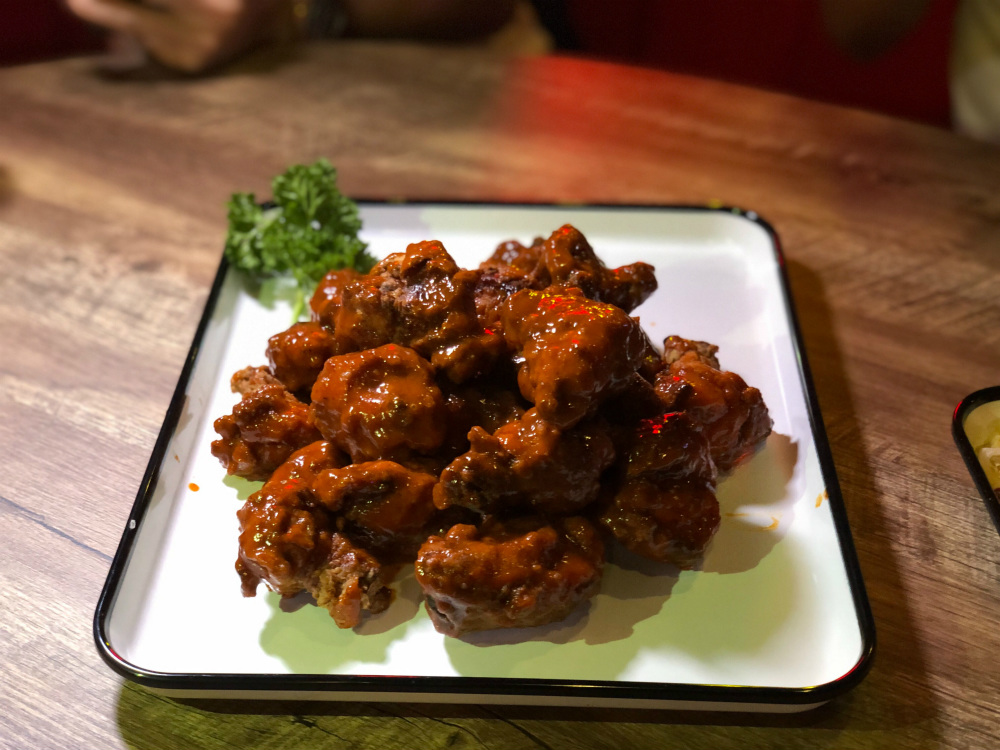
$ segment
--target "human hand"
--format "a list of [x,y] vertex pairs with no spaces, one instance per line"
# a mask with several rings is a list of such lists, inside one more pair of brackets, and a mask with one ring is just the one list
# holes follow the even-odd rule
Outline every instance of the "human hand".
[[295,0],[150,0],[146,2],[131,0],[65,0],[70,9],[86,21],[134,36],[152,56],[165,65],[186,72],[200,72],[231,59],[262,42],[291,38],[295,30]]

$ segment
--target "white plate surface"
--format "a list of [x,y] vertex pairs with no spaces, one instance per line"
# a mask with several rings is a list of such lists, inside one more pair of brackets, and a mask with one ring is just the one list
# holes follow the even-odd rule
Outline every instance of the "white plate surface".
[[660,289],[635,312],[655,342],[671,334],[718,343],[720,362],[761,390],[775,423],[765,449],[719,486],[722,524],[700,570],[684,572],[617,554],[607,567],[601,593],[568,621],[547,627],[491,632],[456,640],[436,633],[421,605],[412,573],[397,583],[397,598],[388,611],[353,630],[339,630],[325,610],[308,604],[292,611],[262,586],[256,598],[243,599],[234,566],[238,529],[235,511],[255,484],[229,479],[209,450],[213,419],[230,411],[237,398],[229,389],[229,374],[249,364],[263,364],[267,337],[289,326],[291,309],[281,302],[266,306],[247,292],[237,273],[226,278],[191,377],[183,412],[163,458],[158,482],[141,519],[104,623],[106,640],[116,656],[136,670],[179,675],[248,674],[405,675],[797,688],[834,683],[859,665],[867,647],[831,506],[818,455],[772,236],[758,223],[726,211],[535,207],[381,205],[363,207],[364,237],[379,257],[422,239],[440,239],[461,265],[474,268],[503,239],[528,241],[569,222],[580,228],[609,267],[644,259],[655,265]]

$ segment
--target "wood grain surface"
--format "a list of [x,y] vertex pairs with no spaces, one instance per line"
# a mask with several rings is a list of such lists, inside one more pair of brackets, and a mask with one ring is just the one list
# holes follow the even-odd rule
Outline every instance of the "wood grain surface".
[[[629,68],[555,58],[509,60],[476,49],[346,43],[312,47],[285,58],[256,58],[214,78],[107,79],[87,59],[0,70],[0,693],[0,748],[605,748],[609,747],[790,748],[991,748],[1000,743],[1000,543],[950,437],[951,411],[967,392],[1000,382],[1000,150],[922,126],[723,84]],[[267,195],[269,178],[289,165],[321,156],[339,166],[342,188],[353,197],[516,201],[730,204],[755,209],[775,226],[783,240],[795,301],[877,626],[879,643],[873,670],[855,691],[817,710],[789,717],[598,710],[427,705],[179,702],[119,679],[100,659],[91,640],[93,611],[218,264],[225,227],[224,203],[235,189]]]

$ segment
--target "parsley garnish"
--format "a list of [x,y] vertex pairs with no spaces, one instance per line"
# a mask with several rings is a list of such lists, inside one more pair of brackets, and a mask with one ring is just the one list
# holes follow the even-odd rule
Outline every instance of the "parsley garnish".
[[224,255],[234,267],[258,279],[287,274],[294,276],[298,288],[293,317],[298,320],[305,306],[305,300],[326,272],[332,269],[350,267],[362,272],[370,270],[376,260],[367,251],[367,244],[358,238],[361,222],[356,204],[340,192],[336,184],[336,171],[327,160],[321,159],[311,165],[294,165],[272,181],[272,202],[261,207],[252,193],[234,193],[228,205],[229,228]]

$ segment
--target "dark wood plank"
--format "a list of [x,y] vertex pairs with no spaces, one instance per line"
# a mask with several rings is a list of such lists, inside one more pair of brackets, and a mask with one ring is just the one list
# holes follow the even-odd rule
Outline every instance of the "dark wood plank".
[[[593,748],[620,746],[991,748],[1000,719],[1000,545],[949,436],[951,410],[965,393],[1000,381],[1000,150],[919,125],[721,84],[650,71],[554,58],[507,60],[474,48],[346,43],[309,48],[289,59],[255,58],[216,78],[108,81],[82,59],[0,71],[0,536],[4,617],[0,619],[0,745],[7,747],[400,747],[409,746]],[[723,203],[753,208],[781,234],[799,315],[878,628],[879,652],[872,673],[853,693],[817,711],[791,718],[503,707],[177,702],[121,681],[101,662],[91,641],[91,615],[217,265],[225,224],[224,203],[234,189],[266,193],[269,178],[289,164],[327,155],[340,169],[343,188],[355,197],[649,203]]]

